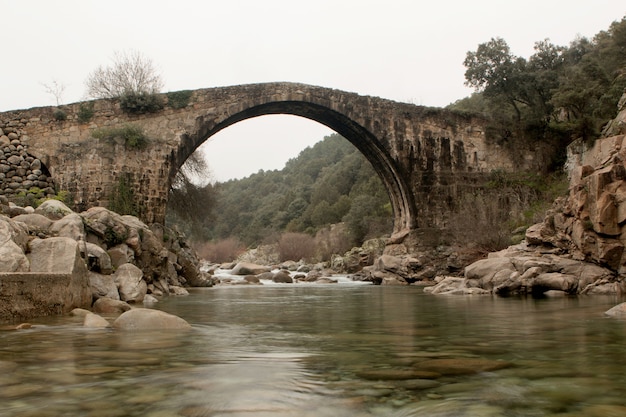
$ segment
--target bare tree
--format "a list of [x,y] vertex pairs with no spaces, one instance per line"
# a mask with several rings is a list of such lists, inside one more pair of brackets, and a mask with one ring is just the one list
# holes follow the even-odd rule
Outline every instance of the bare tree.
[[93,98],[115,98],[120,97],[126,94],[150,94],[159,93],[163,86],[163,80],[151,60],[138,51],[128,51],[126,52],[115,52],[113,60],[113,64],[108,67],[99,67],[90,74],[86,80],[87,96]]
[[51,95],[54,97],[57,107],[63,103],[63,96],[66,86],[65,84],[59,82],[54,78],[51,83],[41,83],[46,93]]

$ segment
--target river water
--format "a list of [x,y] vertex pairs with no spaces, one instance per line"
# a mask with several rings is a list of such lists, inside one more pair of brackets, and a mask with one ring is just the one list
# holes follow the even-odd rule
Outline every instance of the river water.
[[287,284],[256,286],[222,286],[191,290],[190,296],[166,298],[153,307],[181,316],[193,325],[191,332],[132,332],[81,328],[79,318],[65,317],[34,319],[32,329],[0,332],[0,416],[68,416],[231,417],[458,416],[626,416],[626,321],[605,318],[603,312],[623,300],[604,296],[542,299],[423,295],[421,288],[343,284]]

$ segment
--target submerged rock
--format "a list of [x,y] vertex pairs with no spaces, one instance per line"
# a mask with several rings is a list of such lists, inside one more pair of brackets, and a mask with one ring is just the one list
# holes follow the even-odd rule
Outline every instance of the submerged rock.
[[143,330],[166,329],[172,330],[181,329],[183,330],[192,328],[190,324],[180,317],[157,310],[142,308],[137,308],[128,311],[119,316],[113,323],[113,327],[117,329],[128,330]]

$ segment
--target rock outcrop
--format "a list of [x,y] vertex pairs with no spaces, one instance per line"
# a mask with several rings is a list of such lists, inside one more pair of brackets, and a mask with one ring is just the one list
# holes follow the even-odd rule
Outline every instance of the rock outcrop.
[[[150,228],[133,216],[123,216],[101,207],[95,207],[81,213],[75,213],[60,201],[48,200],[35,209],[23,208],[0,199],[0,236],[0,283],[3,289],[0,295],[0,320],[24,319],[36,315],[59,314],[77,307],[90,307],[93,301],[103,298],[131,303],[142,303],[147,294],[153,295],[151,300],[166,294],[185,294],[184,285],[209,286],[214,282],[209,274],[200,272],[198,259],[180,235],[159,225]],[[37,300],[41,307],[28,304],[27,299]],[[65,294],[60,298],[45,299],[51,294]],[[45,282],[45,276],[54,274],[55,278]],[[38,274],[38,278],[29,280],[29,274]],[[19,293],[24,300],[17,301]],[[119,312],[119,306],[112,309]]]
[[626,290],[626,141],[624,122],[626,118],[626,93],[620,103],[621,107],[618,117],[609,124],[604,132],[619,133],[613,136],[599,139],[590,145],[581,140],[574,141],[568,148],[568,160],[566,166],[569,177],[569,190],[567,195],[557,199],[546,215],[544,221],[527,229],[524,243],[497,253],[490,254],[488,258],[467,266],[463,278],[438,277],[436,285],[424,291],[436,294],[462,294],[485,293],[508,294],[522,293],[607,294],[625,294]]

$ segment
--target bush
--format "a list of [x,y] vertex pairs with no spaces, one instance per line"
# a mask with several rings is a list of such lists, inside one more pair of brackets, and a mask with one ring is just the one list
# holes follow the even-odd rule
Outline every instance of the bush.
[[90,103],[82,103],[79,105],[79,109],[77,115],[79,123],[85,123],[89,122],[92,118],[94,114],[94,103],[92,102]]
[[56,109],[53,113],[53,116],[55,120],[59,121],[63,121],[67,119],[67,113],[60,109]]
[[108,206],[108,209],[122,215],[128,214],[129,215],[138,216],[138,212],[136,208],[134,191],[132,185],[131,176],[127,174],[123,174],[119,179],[116,187],[112,192]]
[[180,109],[185,107],[188,105],[192,95],[192,90],[181,90],[183,91],[172,92],[166,93],[168,106],[174,109]]
[[120,108],[125,112],[131,114],[142,114],[156,112],[164,108],[164,100],[160,94],[139,92],[141,93],[129,92],[131,93],[126,93],[120,97]]
[[240,241],[232,237],[230,238],[224,239],[214,242],[207,242],[198,246],[196,250],[199,257],[215,263],[221,263],[233,261],[245,251],[245,247]]
[[302,233],[289,232],[282,235],[279,240],[278,245],[279,256],[281,261],[282,262],[290,260],[295,261],[311,259],[315,253],[315,243],[314,238],[309,235]]
[[109,141],[113,141],[117,138],[123,139],[125,146],[132,149],[140,149],[145,147],[148,143],[148,139],[144,133],[142,128],[138,126],[130,124],[128,124],[121,127],[113,128],[100,128],[95,130],[91,135],[95,138]]

